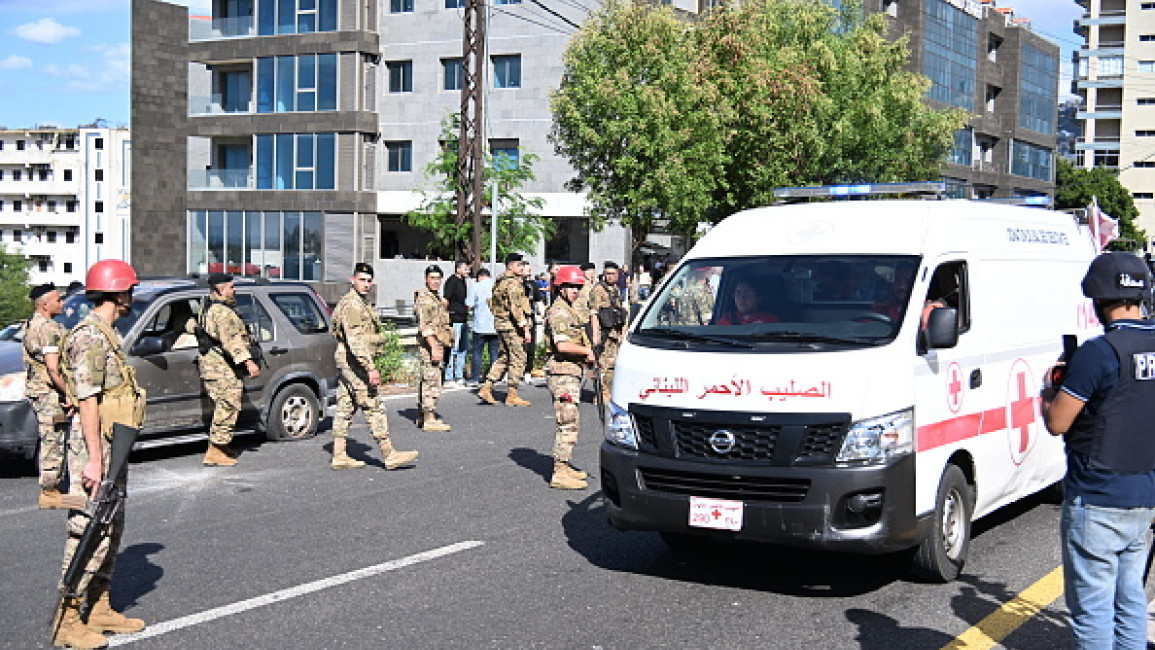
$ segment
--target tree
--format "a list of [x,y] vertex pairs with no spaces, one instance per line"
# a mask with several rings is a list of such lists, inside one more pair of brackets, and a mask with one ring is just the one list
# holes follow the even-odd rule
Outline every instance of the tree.
[[28,318],[32,311],[32,304],[28,297],[29,269],[28,261],[20,254],[9,252],[0,244],[0,324],[6,324]]
[[[424,176],[435,184],[432,190],[422,190],[423,199],[420,207],[404,215],[406,223],[430,232],[433,238],[432,251],[453,258],[456,250],[467,251],[468,262],[474,262],[473,257],[482,258],[489,249],[490,229],[485,227],[481,233],[482,251],[471,251],[473,222],[468,221],[459,227],[456,223],[457,164],[458,156],[458,116],[453,115],[443,121],[440,141],[444,143],[438,156],[426,168]],[[497,248],[499,259],[509,253],[534,250],[539,242],[554,234],[553,221],[539,213],[545,202],[539,197],[526,198],[518,191],[525,183],[535,178],[532,167],[538,159],[536,155],[519,149],[518,161],[514,161],[504,154],[486,155],[482,171],[487,205],[491,196],[490,181],[498,183],[499,204]]]
[[1057,160],[1055,205],[1056,209],[1085,208],[1096,198],[1100,209],[1119,221],[1120,240],[1110,245],[1111,249],[1141,249],[1147,240],[1147,234],[1135,224],[1139,213],[1130,193],[1119,181],[1117,171],[1109,168],[1095,167],[1088,169],[1078,167],[1060,156]]
[[731,212],[770,203],[774,187],[937,179],[954,134],[968,119],[963,110],[934,110],[921,99],[930,82],[903,69],[908,57],[905,38],[889,42],[882,16],[863,17],[858,4],[846,1],[841,11],[811,0],[762,0],[720,4],[696,24],[679,20],[669,7],[610,1],[587,21],[566,52],[562,83],[553,98],[555,148],[579,171],[573,189],[587,189],[594,218],[616,217],[631,228],[635,247],[642,242],[656,219],[666,219],[674,232],[691,233],[700,221],[716,222]]

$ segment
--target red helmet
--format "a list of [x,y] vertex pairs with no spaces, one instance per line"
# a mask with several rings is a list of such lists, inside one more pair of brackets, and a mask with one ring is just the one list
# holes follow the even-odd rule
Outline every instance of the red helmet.
[[125,261],[110,259],[97,262],[87,272],[85,284],[85,291],[98,291],[115,292],[126,291],[140,283],[133,268]]
[[584,274],[578,266],[572,265],[565,265],[558,268],[554,281],[554,286],[560,286],[565,284],[578,285],[585,285],[585,278]]

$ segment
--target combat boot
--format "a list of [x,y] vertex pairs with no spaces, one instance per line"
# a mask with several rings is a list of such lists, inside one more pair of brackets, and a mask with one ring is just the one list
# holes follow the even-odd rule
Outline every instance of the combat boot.
[[423,413],[421,417],[421,427],[423,431],[438,432],[443,432],[450,431],[451,427],[439,418],[433,411]]
[[107,641],[102,634],[89,627],[82,621],[79,610],[79,600],[75,598],[66,598],[62,602],[55,621],[54,632],[52,642],[55,647],[62,648],[73,648],[89,650],[108,647]]
[[50,487],[48,488],[43,488],[39,496],[38,505],[40,509],[57,509],[62,507],[62,495],[56,487]]
[[139,619],[126,617],[112,608],[109,599],[108,587],[104,587],[99,596],[91,605],[87,621],[88,628],[99,633],[109,633],[118,634],[139,632],[146,627],[145,621]]
[[419,451],[401,451],[395,450],[389,440],[385,439],[380,441],[380,445],[383,463],[387,470],[393,470],[414,464],[419,455]]
[[477,392],[478,397],[488,404],[495,405],[498,403],[492,393],[493,383],[487,380]]
[[521,407],[530,406],[531,403],[521,398],[516,387],[510,387],[504,403],[508,406]]
[[[589,477],[588,473],[575,467],[567,462],[560,464],[560,468],[563,472],[576,479],[581,480],[585,480]],[[554,471],[557,471],[556,466]]]
[[338,469],[359,468],[364,467],[366,463],[348,456],[347,451],[347,440],[343,437],[335,437],[333,443],[333,453],[331,465],[331,469]]
[[554,466],[554,470],[550,484],[551,488],[559,489],[578,490],[588,488],[588,483],[584,480],[580,479],[571,474],[567,463],[555,461]]
[[227,445],[218,445],[210,443],[203,460],[204,466],[232,466],[237,464],[237,460],[228,449]]

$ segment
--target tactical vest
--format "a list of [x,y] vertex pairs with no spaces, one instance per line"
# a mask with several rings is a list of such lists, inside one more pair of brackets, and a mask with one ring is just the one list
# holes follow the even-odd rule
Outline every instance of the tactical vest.
[[600,285],[607,294],[609,298],[610,302],[609,306],[599,308],[597,315],[599,325],[603,330],[617,331],[621,330],[625,325],[627,321],[627,315],[622,305],[621,294],[617,287],[602,282]]
[[1092,417],[1084,408],[1076,418],[1065,437],[1068,447],[1093,459],[1107,470],[1119,473],[1145,472],[1155,470],[1155,435],[1149,430],[1155,418],[1155,333],[1123,327],[1108,332],[1104,338],[1116,352],[1120,363],[1120,374],[1117,383]]
[[[108,390],[102,390],[99,396],[100,433],[108,440],[112,440],[114,424],[120,423],[136,429],[143,426],[147,393],[137,383],[134,369],[129,365],[127,357],[118,341],[118,337],[104,320],[98,317],[84,320],[64,337],[61,347],[62,351],[67,348],[68,343],[75,330],[87,324],[92,325],[104,336],[109,347],[117,358],[122,380],[120,384]],[[70,401],[78,403],[75,390],[75,380],[70,364],[63,363],[62,368]]]

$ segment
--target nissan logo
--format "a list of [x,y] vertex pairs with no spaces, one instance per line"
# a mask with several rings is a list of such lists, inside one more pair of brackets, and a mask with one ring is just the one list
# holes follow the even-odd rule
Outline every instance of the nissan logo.
[[730,452],[736,443],[736,438],[734,434],[727,430],[718,430],[711,435],[708,441],[712,449],[719,454],[726,454]]

